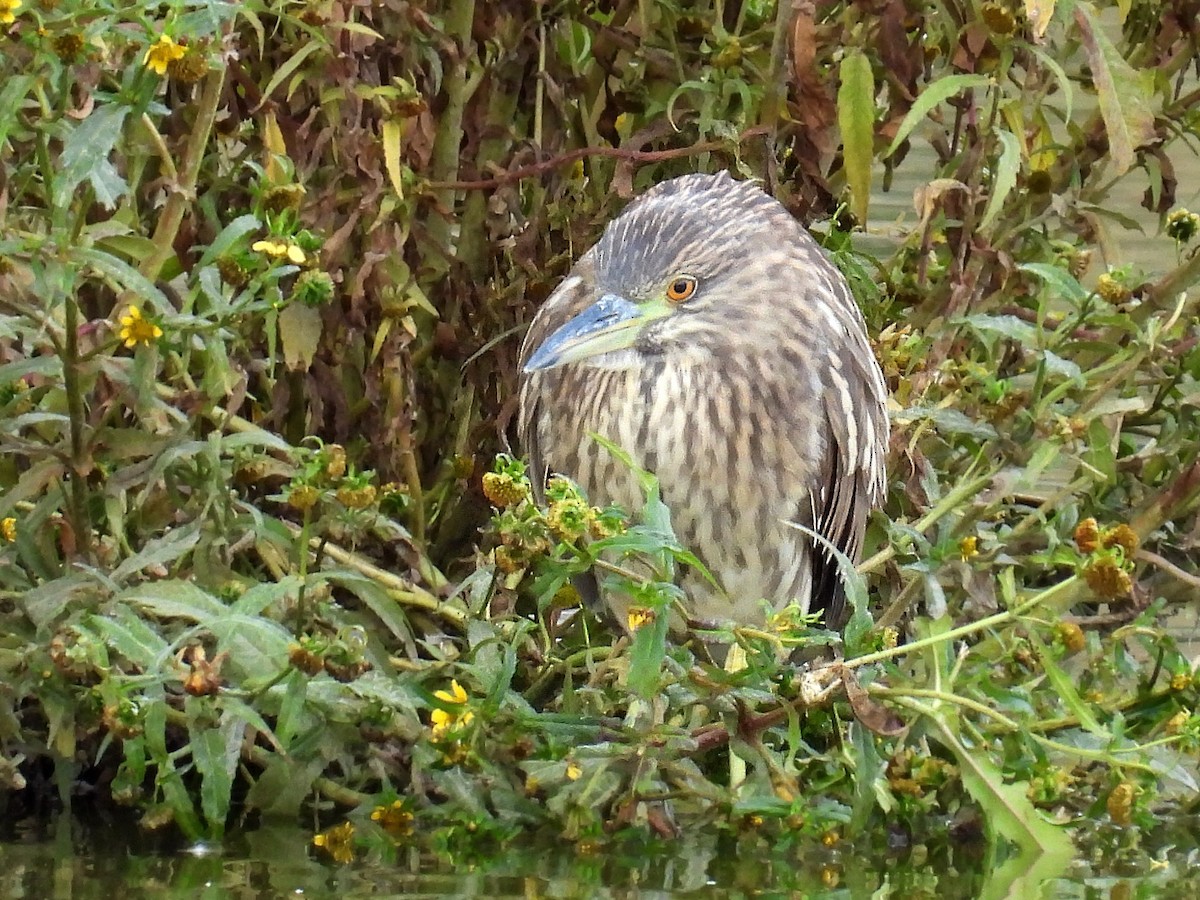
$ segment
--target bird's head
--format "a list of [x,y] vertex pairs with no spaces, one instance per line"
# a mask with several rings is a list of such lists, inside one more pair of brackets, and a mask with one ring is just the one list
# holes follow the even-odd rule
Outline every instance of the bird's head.
[[772,288],[788,289],[775,283],[788,261],[786,254],[807,236],[782,206],[752,183],[735,181],[727,175],[690,175],[664,182],[644,194],[607,227],[599,242],[586,254],[588,278],[573,274],[559,288],[586,294],[585,307],[549,335],[531,354],[524,367],[526,374],[572,363],[620,366],[630,353],[642,358],[681,348],[692,354],[727,352],[733,335],[748,337],[745,329],[769,316]]

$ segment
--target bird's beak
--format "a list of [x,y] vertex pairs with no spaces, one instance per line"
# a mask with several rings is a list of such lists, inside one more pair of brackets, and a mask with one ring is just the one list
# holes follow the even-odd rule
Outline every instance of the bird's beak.
[[550,335],[533,354],[524,366],[525,373],[550,369],[632,346],[643,326],[669,312],[666,304],[651,303],[639,305],[619,295],[605,294]]

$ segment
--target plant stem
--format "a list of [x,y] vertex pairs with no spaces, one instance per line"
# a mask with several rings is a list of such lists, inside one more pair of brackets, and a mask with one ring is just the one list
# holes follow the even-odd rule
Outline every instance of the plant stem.
[[197,110],[196,117],[185,152],[178,179],[164,207],[153,237],[153,249],[143,261],[140,267],[141,274],[153,280],[158,278],[163,266],[174,252],[173,246],[187,210],[195,198],[196,186],[204,156],[215,120],[224,83],[225,70],[223,66],[212,70],[206,77]]
[[[957,509],[962,502],[990,483],[995,474],[994,470],[960,484],[943,497],[941,501],[915,524],[914,529],[920,533],[927,530],[950,511]],[[857,571],[866,574],[877,570],[897,555],[895,546],[888,546],[857,566]]]
[[960,638],[969,636],[1016,619],[1023,615],[1031,609],[1045,602],[1057,593],[1075,585],[1079,580],[1076,574],[1055,585],[1034,595],[1013,608],[942,633],[918,640],[910,643],[847,660],[843,664],[849,669],[882,661]]
[[90,467],[85,458],[84,424],[86,415],[79,376],[79,350],[78,343],[79,313],[78,304],[73,292],[67,290],[65,298],[65,329],[63,349],[63,367],[64,387],[68,409],[71,470],[69,513],[77,549],[85,559],[91,560],[91,527],[88,514],[86,482],[87,472]]

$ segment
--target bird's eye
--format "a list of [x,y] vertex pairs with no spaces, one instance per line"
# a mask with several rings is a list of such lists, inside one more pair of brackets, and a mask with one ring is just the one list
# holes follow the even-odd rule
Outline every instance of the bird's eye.
[[686,275],[682,275],[673,279],[668,286],[666,292],[667,299],[674,303],[680,303],[685,301],[692,297],[695,292],[698,283],[694,277]]

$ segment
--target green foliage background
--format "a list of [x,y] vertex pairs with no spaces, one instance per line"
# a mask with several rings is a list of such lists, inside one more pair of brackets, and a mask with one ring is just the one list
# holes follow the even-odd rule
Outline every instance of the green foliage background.
[[[1175,162],[1199,137],[1195,4],[888,0],[861,3],[671,2],[78,3],[5,1],[0,76],[0,641],[2,770],[11,802],[79,780],[191,834],[219,834],[231,820],[353,810],[349,826],[319,836],[334,859],[405,837],[414,817],[443,845],[551,825],[585,848],[627,828],[672,835],[681,819],[795,841],[867,834],[885,820],[919,833],[960,807],[976,810],[987,833],[1032,851],[1062,844],[1037,811],[1119,845],[1162,804],[1195,803],[1197,675],[1162,626],[1181,600],[1195,597],[1199,466],[1196,218],[1175,208]],[[724,168],[758,179],[817,230],[858,289],[894,394],[891,496],[871,528],[860,611],[843,646],[851,664],[819,674],[842,700],[818,701],[777,651],[836,638],[785,617],[726,636],[746,649],[748,669],[730,674],[666,635],[664,615],[627,645],[587,615],[563,620],[570,575],[593,565],[599,545],[624,549],[648,609],[665,610],[678,548],[652,483],[640,526],[592,509],[565,484],[545,511],[528,501],[518,462],[497,464],[508,490],[493,513],[480,488],[513,412],[516,346],[533,309],[631,195],[672,174]],[[1121,267],[1120,244],[1135,222],[1110,199],[1114,184],[1133,178],[1164,226],[1163,272]],[[921,148],[915,229],[859,243],[871,196]]]

